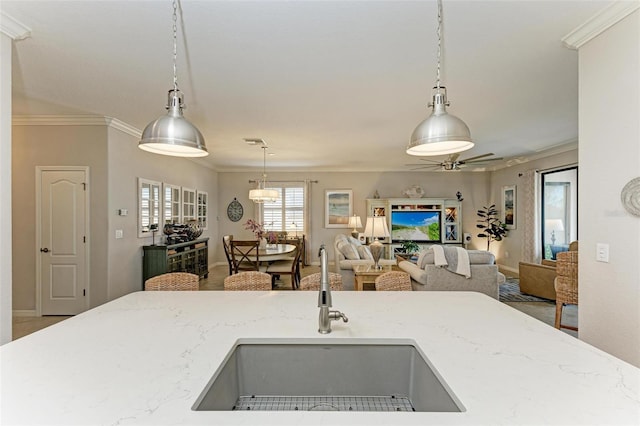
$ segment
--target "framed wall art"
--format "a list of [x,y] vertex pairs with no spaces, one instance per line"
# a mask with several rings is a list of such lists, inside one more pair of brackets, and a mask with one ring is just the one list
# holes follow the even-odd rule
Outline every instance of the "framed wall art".
[[353,194],[352,190],[325,190],[325,228],[347,228],[349,219],[352,214],[353,208]]
[[511,185],[509,186],[503,186],[502,191],[502,221],[506,226],[507,229],[516,229],[516,185]]

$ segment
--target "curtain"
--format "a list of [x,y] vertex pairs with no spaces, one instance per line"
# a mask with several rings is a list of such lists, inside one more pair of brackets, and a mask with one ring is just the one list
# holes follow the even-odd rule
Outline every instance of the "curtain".
[[521,174],[522,182],[522,205],[523,209],[521,217],[522,217],[523,229],[521,252],[522,256],[521,260],[525,262],[538,263],[541,261],[541,254],[539,237],[540,233],[539,214],[539,193],[538,189],[539,175],[538,170],[528,170]]

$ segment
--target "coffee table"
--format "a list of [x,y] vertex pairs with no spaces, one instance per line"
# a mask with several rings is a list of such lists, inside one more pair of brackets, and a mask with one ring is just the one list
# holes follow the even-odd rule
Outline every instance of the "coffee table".
[[381,265],[377,270],[374,265],[354,265],[353,267],[355,278],[355,291],[364,291],[364,284],[371,284],[375,283],[375,279],[383,273],[388,272],[394,270],[392,265]]

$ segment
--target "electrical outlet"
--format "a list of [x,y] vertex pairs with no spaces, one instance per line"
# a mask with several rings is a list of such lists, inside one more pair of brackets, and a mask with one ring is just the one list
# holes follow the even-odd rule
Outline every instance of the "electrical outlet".
[[505,251],[505,258],[509,258],[509,252],[507,251]]
[[602,262],[608,263],[609,261],[609,244],[603,243],[597,243],[596,252],[597,250],[596,256],[596,260]]
[[115,230],[115,238],[118,239],[122,239],[123,237],[123,230],[119,229]]

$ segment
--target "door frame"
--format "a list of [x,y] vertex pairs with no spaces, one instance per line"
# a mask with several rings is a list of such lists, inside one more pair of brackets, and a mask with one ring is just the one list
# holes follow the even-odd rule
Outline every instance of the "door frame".
[[36,207],[35,228],[36,238],[34,251],[36,262],[36,274],[35,313],[38,317],[42,316],[42,276],[41,272],[42,264],[42,259],[40,255],[40,248],[42,247],[41,232],[41,210],[42,180],[42,173],[46,171],[83,171],[85,175],[85,232],[86,242],[84,245],[86,266],[85,271],[86,294],[85,299],[85,310],[90,308],[90,263],[90,247],[91,239],[89,234],[91,229],[90,222],[90,175],[88,166],[36,166],[35,172],[36,186]]

